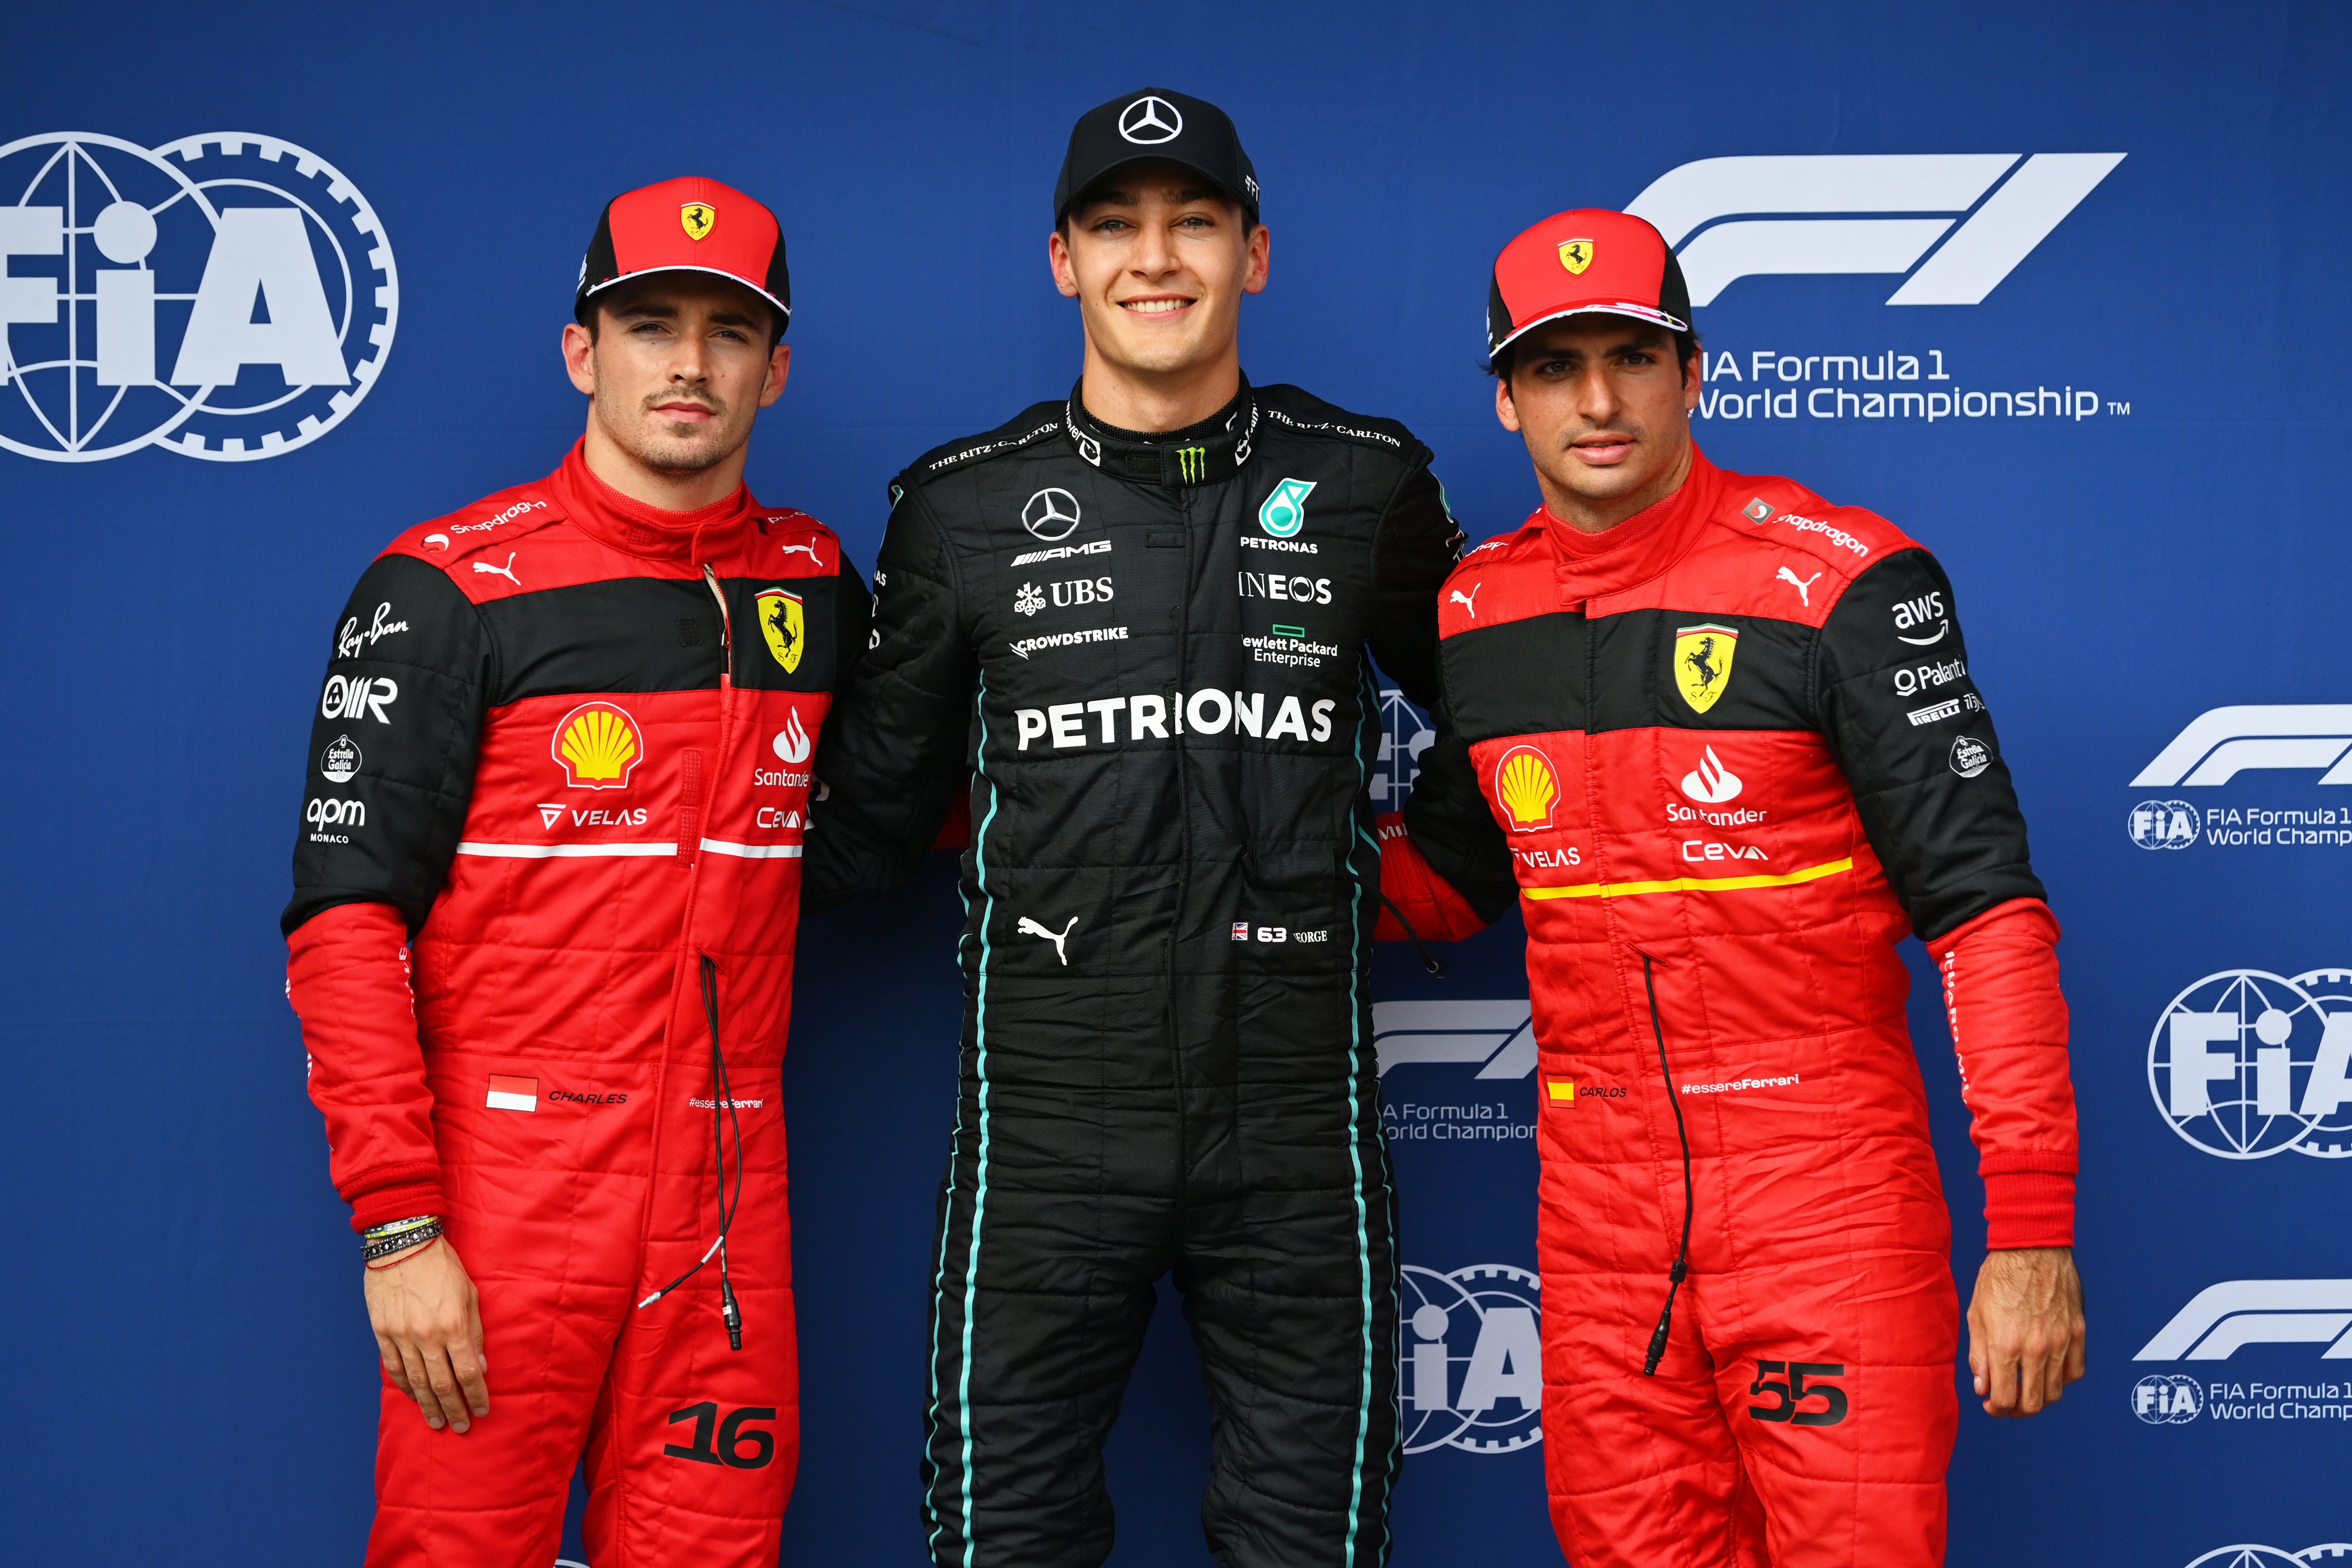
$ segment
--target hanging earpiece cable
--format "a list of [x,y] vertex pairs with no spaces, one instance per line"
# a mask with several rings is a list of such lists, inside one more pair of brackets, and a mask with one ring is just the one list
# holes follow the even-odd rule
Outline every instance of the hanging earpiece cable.
[[1643,1372],[1644,1376],[1654,1375],[1666,1347],[1676,1293],[1687,1272],[1688,1247],[1692,1230],[1694,1202],[1691,1151],[1687,1133],[1668,1061],[1652,972],[1653,959],[1646,953],[1643,955],[1644,983],[1663,1079],[1675,1116],[1681,1150],[1685,1201],[1679,1251],[1671,1270],[1668,1295],[1648,1348]]
[[1396,904],[1382,894],[1380,900],[1395,917],[1419,956],[1428,973],[1434,977],[1444,977],[1447,972],[1446,967],[1427,950],[1410,922]]
[[[740,1123],[720,1042],[717,965],[709,956],[700,956],[701,989],[711,1045],[712,1104],[719,1223],[718,1239],[700,1259],[684,1273],[638,1303],[640,1310],[681,1286],[715,1256],[719,1262],[722,1312],[731,1350],[742,1349],[742,1317],[732,1290],[728,1264],[727,1239],[741,1195],[743,1163]],[[736,1176],[733,1201],[730,1201],[726,1167],[727,1133],[731,1131],[735,1153]]]

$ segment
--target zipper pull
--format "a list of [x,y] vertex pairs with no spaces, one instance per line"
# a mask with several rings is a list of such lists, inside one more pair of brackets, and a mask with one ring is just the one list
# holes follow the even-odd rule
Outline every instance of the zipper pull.
[[702,576],[717,605],[721,622],[721,645],[724,649],[731,647],[731,625],[728,601],[712,565],[705,561],[702,567]]

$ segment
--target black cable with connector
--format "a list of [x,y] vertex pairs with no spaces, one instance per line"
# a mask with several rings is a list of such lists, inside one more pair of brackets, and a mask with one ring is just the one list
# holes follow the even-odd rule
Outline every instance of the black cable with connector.
[[1644,1376],[1654,1375],[1667,1345],[1674,1306],[1678,1291],[1687,1273],[1689,1243],[1692,1231],[1694,1203],[1691,1149],[1668,1060],[1652,972],[1653,960],[1646,952],[1643,955],[1644,983],[1664,1083],[1674,1113],[1682,1155],[1685,1203],[1679,1251],[1670,1271],[1670,1282],[1665,1302],[1650,1343],[1643,1369]]

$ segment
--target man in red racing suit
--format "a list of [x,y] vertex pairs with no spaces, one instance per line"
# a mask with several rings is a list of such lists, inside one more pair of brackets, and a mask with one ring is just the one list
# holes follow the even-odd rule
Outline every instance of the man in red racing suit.
[[1937,1564],[1944,1550],[1944,1476],[1958,1423],[1949,1233],[1906,1017],[1900,937],[1919,934],[1941,967],[1986,1188],[1990,1253],[1969,1314],[1977,1391],[1994,1414],[2034,1412],[2082,1373],[2081,1292],[2070,1255],[2076,1137],[2052,918],[2028,860],[2024,824],[1936,559],[1885,520],[1781,479],[1718,471],[1691,444],[1686,418],[1702,371],[1678,267],[1654,229],[1625,214],[1580,210],[1536,225],[1497,261],[1491,314],[1498,413],[1527,439],[1547,501],[1524,528],[1472,551],[1441,593],[1442,693],[1454,738],[1431,751],[1402,820],[1384,822],[1383,889],[1422,935],[1466,936],[1516,900],[1525,915],[1538,1068],[1545,1450],[1557,1533],[1578,1566]]
[[[407,530],[368,568],[342,614],[313,730],[288,934],[290,998],[301,1018],[337,1186],[366,1239],[366,1298],[384,1364],[371,1564],[541,1568],[555,1557],[572,1470],[588,1460],[587,1551],[600,1568],[675,1563],[772,1568],[799,1445],[781,1081],[811,758],[837,672],[865,632],[868,601],[832,532],[799,512],[762,508],[740,480],[751,420],[783,387],[788,295],[774,217],[715,181],[687,179],[630,193],[610,204],[585,267],[566,358],[591,402],[588,434],[553,474]],[[680,210],[710,230],[698,249]]]

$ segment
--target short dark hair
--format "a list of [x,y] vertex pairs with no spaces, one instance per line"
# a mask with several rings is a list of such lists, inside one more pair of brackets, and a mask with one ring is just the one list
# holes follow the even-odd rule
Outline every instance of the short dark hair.
[[[1694,329],[1672,332],[1676,351],[1678,366],[1682,367],[1685,384],[1688,377],[1687,367],[1691,359],[1701,352],[1701,338]],[[1481,367],[1485,373],[1497,377],[1507,384],[1515,368],[1518,344],[1515,342],[1507,345]]]

